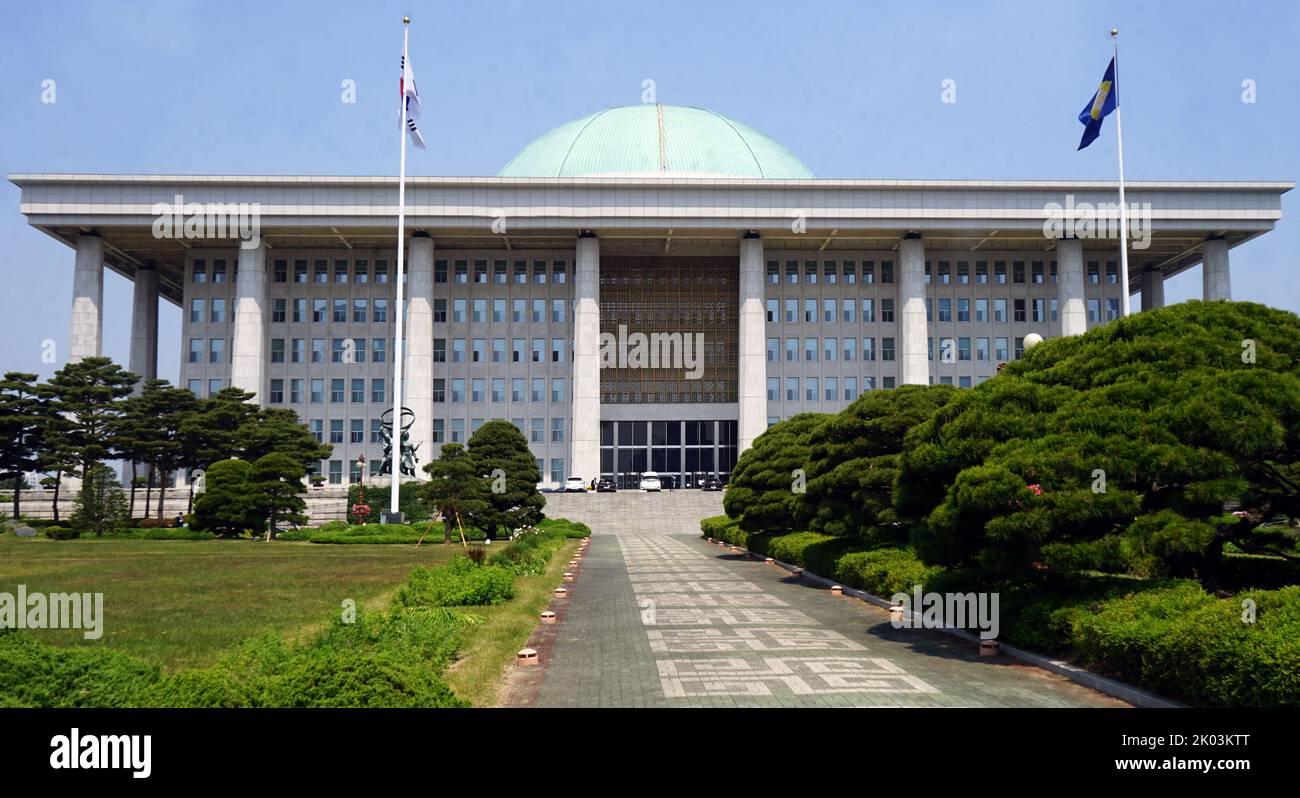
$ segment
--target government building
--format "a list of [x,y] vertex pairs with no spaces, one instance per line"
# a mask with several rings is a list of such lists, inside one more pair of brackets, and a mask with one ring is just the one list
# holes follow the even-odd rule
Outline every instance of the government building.
[[[816,178],[787,148],[742,123],[702,109],[648,104],[610,109],[564,124],[526,145],[496,176],[407,178],[403,405],[415,412],[411,435],[421,467],[447,442],[464,442],[488,419],[507,419],[524,432],[546,483],[608,475],[629,486],[647,469],[674,476],[687,487],[705,475],[727,477],[740,453],[769,425],[802,411],[837,411],[865,391],[912,384],[976,385],[1022,354],[1024,337],[1074,335],[1117,318],[1133,292],[1144,310],[1162,305],[1164,279],[1199,266],[1206,300],[1231,298],[1229,250],[1275,226],[1287,182],[1129,182],[1129,280],[1122,284],[1118,225],[1050,225],[1060,208],[1080,214],[1118,202],[1116,183],[1093,181],[845,180]],[[178,175],[14,174],[28,223],[67,245],[74,274],[69,355],[73,359],[100,354],[104,268],[135,281],[129,370],[156,376],[159,301],[177,304],[184,315],[180,385],[203,397],[231,385],[252,392],[263,405],[292,408],[334,453],[318,469],[334,485],[371,477],[383,460],[379,416],[393,405],[398,180],[394,177]],[[664,357],[637,357],[647,343]]]

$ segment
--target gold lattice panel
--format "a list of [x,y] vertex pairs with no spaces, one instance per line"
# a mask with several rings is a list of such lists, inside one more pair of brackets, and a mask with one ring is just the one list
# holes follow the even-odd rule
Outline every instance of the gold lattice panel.
[[694,342],[699,335],[703,342],[703,372],[698,379],[687,379],[683,369],[606,367],[601,370],[602,403],[705,403],[737,401],[738,346],[738,260],[733,257],[614,257],[602,257],[600,265],[600,333],[618,335],[620,325],[626,325],[627,332],[678,334]]

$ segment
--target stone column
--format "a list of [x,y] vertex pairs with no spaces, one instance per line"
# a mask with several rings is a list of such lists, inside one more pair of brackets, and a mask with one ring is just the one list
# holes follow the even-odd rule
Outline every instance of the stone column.
[[1220,300],[1231,300],[1231,292],[1228,247],[1225,239],[1216,236],[1207,239],[1203,245],[1203,299],[1207,301]]
[[928,385],[930,372],[928,357],[928,326],[925,307],[924,265],[925,261],[924,244],[919,234],[909,232],[901,242],[898,298],[900,325],[900,345],[901,377],[899,384]]
[[416,414],[410,433],[410,441],[416,447],[417,479],[428,479],[423,467],[434,458],[432,435],[432,372],[433,264],[434,242],[427,234],[417,233],[410,239],[408,251],[406,294],[407,306],[404,327],[405,334],[403,376],[404,399],[403,404]]
[[231,386],[254,394],[254,402],[260,404],[263,399],[265,362],[268,357],[265,340],[267,289],[265,261],[266,248],[264,243],[259,243],[256,247],[239,249],[236,285],[231,363]]
[[[1061,336],[1081,335],[1087,331],[1087,314],[1084,287],[1084,267],[1081,241],[1077,239],[1062,239],[1057,244],[1058,264],[1058,295],[1060,310]],[[1125,301],[1127,301],[1127,286],[1124,290]]]
[[1164,278],[1163,271],[1158,268],[1148,268],[1143,271],[1141,309],[1145,311],[1164,307]]
[[587,233],[577,239],[574,278],[575,292],[574,343],[571,457],[567,475],[580,477],[587,483],[600,473],[600,385],[599,352],[600,325],[599,304],[599,241],[594,235]]
[[98,234],[88,233],[80,236],[76,243],[75,265],[68,362],[77,362],[88,357],[97,357],[101,355],[104,241]]
[[134,279],[134,286],[132,321],[132,335],[128,370],[142,378],[137,390],[147,381],[157,378],[158,333],[158,273],[152,265],[137,267]]
[[765,380],[766,372],[764,285],[764,247],[759,235],[751,233],[741,240],[739,252],[739,304],[738,367],[738,454],[750,448],[754,440],[766,429],[767,407]]

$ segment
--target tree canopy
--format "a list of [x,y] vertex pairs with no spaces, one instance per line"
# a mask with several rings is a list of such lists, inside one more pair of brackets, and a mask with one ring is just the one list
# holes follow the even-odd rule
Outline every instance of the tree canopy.
[[1300,515],[1297,463],[1300,453],[1300,316],[1252,303],[1188,302],[1127,317],[1078,336],[1045,341],[1005,368],[998,377],[959,395],[907,435],[893,502],[898,513],[920,519],[912,535],[919,554],[928,561],[946,565],[968,564],[1007,575],[1043,568],[1121,570],[1197,577],[1212,585],[1226,543],[1249,552],[1274,550],[1265,523],[1278,515]]
[[541,518],[545,499],[536,488],[541,476],[535,460],[523,435],[512,423],[495,419],[482,425],[470,438],[467,450],[480,477],[488,480],[485,506],[469,513],[467,520],[492,538],[498,530],[510,531],[525,525],[536,524]]
[[772,426],[757,437],[750,449],[741,454],[732,472],[724,499],[724,509],[729,516],[739,519],[740,527],[748,532],[776,532],[796,530],[802,515],[802,488],[807,486],[794,473],[796,469],[804,469],[807,478],[807,449],[811,434],[829,418],[824,413],[801,413]]

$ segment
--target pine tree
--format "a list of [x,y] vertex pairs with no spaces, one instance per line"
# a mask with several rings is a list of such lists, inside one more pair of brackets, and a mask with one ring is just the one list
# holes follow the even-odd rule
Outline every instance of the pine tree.
[[103,533],[130,524],[129,510],[119,482],[112,468],[99,463],[93,463],[82,480],[81,489],[74,503],[74,510],[71,522],[74,528],[84,531],[92,531],[101,538]]
[[444,527],[444,542],[451,543],[451,528],[453,523],[460,523],[463,518],[480,516],[487,511],[488,486],[478,473],[474,459],[459,443],[447,443],[442,446],[439,458],[423,466],[431,479],[422,485],[425,501],[433,512],[441,516]]
[[129,395],[138,380],[137,376],[126,371],[106,357],[91,357],[66,365],[54,374],[47,383],[55,409],[65,417],[59,433],[67,450],[76,462],[81,478],[87,478],[91,466],[117,454],[114,448],[113,432],[122,414],[122,400]]
[[469,514],[471,524],[484,531],[491,540],[498,531],[504,529],[507,533],[521,526],[535,524],[541,518],[545,500],[536,487],[541,477],[536,462],[522,433],[512,423],[502,420],[493,420],[484,424],[469,440],[468,450],[478,474],[488,485],[485,507]]
[[285,453],[269,453],[254,462],[249,472],[247,486],[252,501],[265,520],[268,542],[274,539],[277,521],[286,521],[297,524],[307,523],[304,514],[305,504],[302,495],[306,489],[302,481],[306,471],[299,460]]
[[[729,516],[739,519],[740,528],[748,532],[779,533],[796,529],[802,510],[803,495],[801,488],[806,487],[808,443],[810,435],[829,418],[823,413],[801,413],[772,426],[757,437],[752,447],[742,454],[733,470],[724,499],[724,509]],[[795,473],[797,469],[804,469],[804,484]]]
[[26,473],[38,468],[49,418],[48,407],[36,382],[38,375],[19,372],[6,372],[0,382],[0,476],[13,481],[13,519],[21,518],[21,491]]

